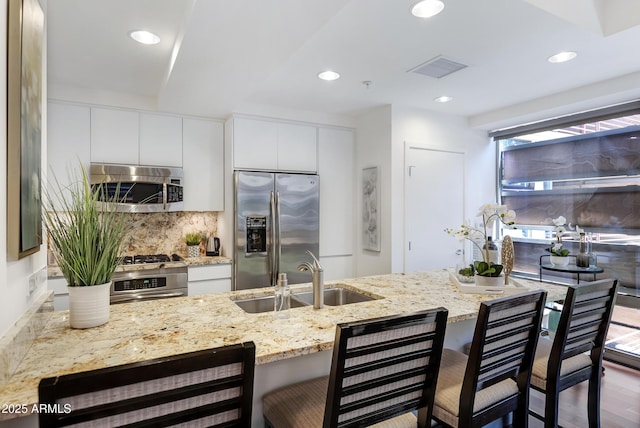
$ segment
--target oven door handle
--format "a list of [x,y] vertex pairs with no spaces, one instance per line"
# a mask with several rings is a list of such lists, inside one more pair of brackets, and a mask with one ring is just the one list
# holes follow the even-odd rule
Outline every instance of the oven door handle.
[[131,301],[150,300],[154,299],[169,298],[185,296],[185,293],[181,292],[174,292],[172,293],[153,294],[151,293],[147,294],[143,294],[120,296],[112,296],[112,302],[117,303],[121,303]]

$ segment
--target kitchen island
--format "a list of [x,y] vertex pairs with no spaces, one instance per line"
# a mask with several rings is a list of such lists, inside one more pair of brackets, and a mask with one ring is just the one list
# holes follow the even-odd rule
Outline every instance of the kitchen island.
[[[0,403],[30,406],[37,401],[37,387],[41,378],[117,365],[247,341],[256,343],[256,373],[254,397],[254,426],[261,426],[261,398],[264,392],[279,386],[328,373],[336,324],[345,322],[418,311],[443,306],[449,310],[446,346],[459,349],[472,335],[472,326],[481,301],[493,299],[500,295],[462,293],[451,281],[446,269],[421,272],[364,277],[325,283],[328,288],[337,284],[377,298],[370,301],[315,310],[310,306],[291,309],[289,319],[274,319],[272,312],[256,314],[246,313],[231,301],[268,294],[271,290],[267,288],[209,295],[149,301],[111,306],[110,322],[102,326],[85,330],[74,330],[69,328],[67,311],[55,311],[14,374],[2,388]],[[566,287],[520,279],[519,283],[530,289],[545,289],[550,301],[564,298]],[[292,292],[310,290],[310,284],[292,285]],[[25,415],[2,413],[1,420]],[[29,419],[37,420],[34,414]]]

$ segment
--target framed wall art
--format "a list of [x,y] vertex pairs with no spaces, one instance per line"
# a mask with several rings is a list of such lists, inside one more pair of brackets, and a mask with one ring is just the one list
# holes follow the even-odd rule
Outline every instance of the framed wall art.
[[379,177],[379,172],[378,167],[369,167],[363,169],[362,176],[362,201],[363,205],[362,216],[362,242],[364,250],[375,251],[380,251],[380,217],[380,200]]
[[8,110],[7,125],[7,253],[10,258],[18,259],[39,251],[42,240],[41,201],[42,91],[43,83],[43,46],[44,14],[38,0],[9,0],[8,4],[7,97]]

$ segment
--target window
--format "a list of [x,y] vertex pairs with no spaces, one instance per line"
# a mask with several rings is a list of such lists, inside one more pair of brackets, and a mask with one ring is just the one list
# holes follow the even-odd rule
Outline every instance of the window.
[[[501,202],[517,212],[518,230],[504,230],[513,238],[516,256],[514,271],[527,275],[538,275],[539,258],[552,241],[553,218],[563,215],[573,226],[577,225],[593,234],[593,251],[597,254],[597,264],[605,269],[605,276],[618,277],[623,295],[637,297],[640,293],[640,101],[627,105],[497,132],[491,134],[498,143],[499,157],[499,193]],[[564,238],[562,245],[576,255],[579,250],[579,241]],[[640,329],[633,334],[636,348],[632,353],[640,356]],[[572,274],[561,275],[555,279],[562,281],[573,280]],[[633,307],[639,299],[623,299]]]

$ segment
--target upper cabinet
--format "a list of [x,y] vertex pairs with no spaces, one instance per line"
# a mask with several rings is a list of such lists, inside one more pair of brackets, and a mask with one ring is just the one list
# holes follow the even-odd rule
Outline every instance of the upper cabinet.
[[178,167],[182,167],[182,121],[180,117],[150,113],[140,113],[135,111],[101,108],[91,108],[91,162]]
[[140,113],[139,120],[139,165],[145,165],[179,167],[183,166],[183,128],[182,118],[174,116],[145,113]]
[[233,164],[235,169],[277,170],[282,171],[317,172],[317,128],[313,126],[268,121],[258,119],[240,118],[233,118]]
[[57,179],[63,186],[69,183],[69,172],[77,169],[79,160],[88,172],[91,162],[102,163],[179,167],[183,169],[184,201],[184,211],[224,211],[224,124],[220,121],[122,109],[94,107],[53,101],[48,103],[48,177],[49,181]]
[[184,118],[183,123],[184,189],[184,211],[224,211],[224,155],[223,126],[221,122],[207,120]]
[[233,121],[233,151],[234,167],[238,169],[277,169],[278,155],[278,124],[274,122],[240,118],[235,118]]
[[[73,174],[80,174],[78,170],[80,163],[88,173],[90,162],[90,111],[89,107],[61,103],[49,102],[47,114],[48,119],[47,128],[47,159],[48,164],[47,182],[53,184],[49,189],[56,189],[56,180],[63,189],[72,182]],[[62,208],[56,205],[57,210]],[[57,195],[52,195],[55,199]]]
[[91,162],[104,163],[129,164],[139,164],[139,113],[134,111],[97,108],[91,108]]

